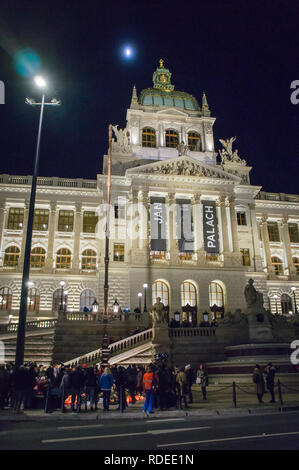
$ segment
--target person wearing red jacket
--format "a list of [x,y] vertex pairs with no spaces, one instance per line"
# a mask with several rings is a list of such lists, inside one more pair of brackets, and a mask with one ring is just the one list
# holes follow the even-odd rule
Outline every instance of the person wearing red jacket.
[[152,409],[153,407],[154,396],[157,389],[159,383],[159,379],[157,374],[155,373],[152,365],[148,365],[150,366],[147,366],[146,371],[143,377],[143,385],[146,395],[146,399],[143,408],[143,412],[148,413],[154,413]]

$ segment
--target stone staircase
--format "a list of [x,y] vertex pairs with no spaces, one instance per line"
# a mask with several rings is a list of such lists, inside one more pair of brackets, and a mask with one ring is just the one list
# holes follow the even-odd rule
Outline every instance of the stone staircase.
[[[24,356],[24,362],[33,361],[41,365],[47,366],[51,364],[54,342],[54,333],[56,324],[56,320],[42,320],[40,321],[27,322],[26,327],[26,334]],[[18,323],[12,323],[14,324],[0,326],[0,339],[4,344],[4,354],[5,362],[15,362],[15,356],[17,335]]]
[[[109,362],[111,365],[116,364],[120,365],[139,364],[146,364],[152,362],[152,345],[153,329],[151,328],[116,342],[110,344],[109,347],[110,353]],[[64,362],[65,365],[74,366],[81,364],[85,364],[88,366],[99,364],[101,360],[102,349],[99,348],[89,353],[81,355],[69,361]]]
[[[38,335],[26,335],[24,355],[24,362],[28,362],[31,361],[35,362],[39,365],[49,366],[51,362],[54,343],[54,331],[50,332],[39,333]],[[5,350],[4,352],[5,356],[5,362],[15,362],[16,340],[16,334],[12,337],[4,340]]]

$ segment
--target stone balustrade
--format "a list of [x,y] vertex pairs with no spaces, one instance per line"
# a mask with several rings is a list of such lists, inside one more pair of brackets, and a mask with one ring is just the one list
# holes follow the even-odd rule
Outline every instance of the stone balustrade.
[[[73,179],[68,178],[50,177],[38,177],[37,182],[38,187],[39,186],[64,187],[69,188],[75,188],[96,189],[97,185],[96,180],[85,180],[81,178]],[[0,184],[23,185],[31,185],[32,181],[32,176],[11,176],[3,173],[0,177]]]
[[[55,328],[57,321],[56,319],[51,319],[49,320],[45,320],[31,321],[26,323],[26,331],[30,331],[40,329],[46,329]],[[18,330],[18,323],[10,323],[12,324],[0,325],[0,334],[9,333],[16,333]]]
[[[118,341],[110,344],[108,347],[110,351],[110,354],[114,354],[120,352],[138,345],[143,342],[151,339],[153,335],[153,329],[151,328]],[[87,354],[85,354],[64,363],[64,365],[75,366],[79,365],[83,363],[87,364],[91,364],[100,361],[102,348],[100,348]]]
[[216,328],[208,327],[194,327],[188,328],[182,327],[180,328],[169,328],[169,336],[173,338],[174,337],[215,337],[216,335]]

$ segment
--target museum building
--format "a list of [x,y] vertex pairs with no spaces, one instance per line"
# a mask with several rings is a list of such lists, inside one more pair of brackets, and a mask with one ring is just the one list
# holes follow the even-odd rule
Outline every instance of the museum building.
[[[214,121],[204,92],[200,104],[195,97],[185,92],[175,91],[170,72],[161,61],[153,75],[153,86],[138,93],[134,85],[130,106],[127,110],[125,130],[113,125],[110,223],[109,308],[112,315],[116,304],[124,312],[133,312],[139,305],[143,313],[144,303],[149,308],[160,296],[170,318],[188,319],[194,327],[202,321],[204,311],[220,319],[226,313],[245,308],[244,287],[250,278],[254,279],[256,288],[264,294],[264,307],[274,313],[290,316],[296,312],[299,300],[299,195],[263,192],[261,186],[250,185],[250,167],[233,148],[234,138],[221,140],[222,150],[216,153],[213,132]],[[39,177],[35,205],[28,304],[28,320],[56,318],[60,309],[69,312],[91,311],[95,301],[103,308],[103,300],[107,181],[107,155],[103,159],[103,173],[93,180]],[[17,322],[20,297],[23,260],[31,184],[31,177],[1,174],[0,179],[0,323]]]

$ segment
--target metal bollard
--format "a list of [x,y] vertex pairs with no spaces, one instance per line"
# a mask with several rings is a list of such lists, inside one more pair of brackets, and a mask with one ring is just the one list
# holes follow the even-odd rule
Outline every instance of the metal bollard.
[[45,405],[44,412],[47,413],[49,412],[49,400],[50,386],[48,386],[47,389],[46,394]]
[[283,405],[282,393],[281,388],[281,384],[279,378],[277,382],[278,388],[278,392],[280,404]]
[[236,394],[236,384],[234,381],[232,385],[233,389],[233,403],[235,409],[237,407]]
[[82,394],[81,388],[80,390],[77,397],[77,408],[76,412],[79,413],[81,412],[81,392]]
[[122,414],[123,410],[123,399],[122,390],[122,386],[120,386],[119,391],[119,401],[120,411]]
[[65,398],[65,391],[64,386],[61,390],[61,411],[62,413],[65,412],[65,408],[64,404]]

